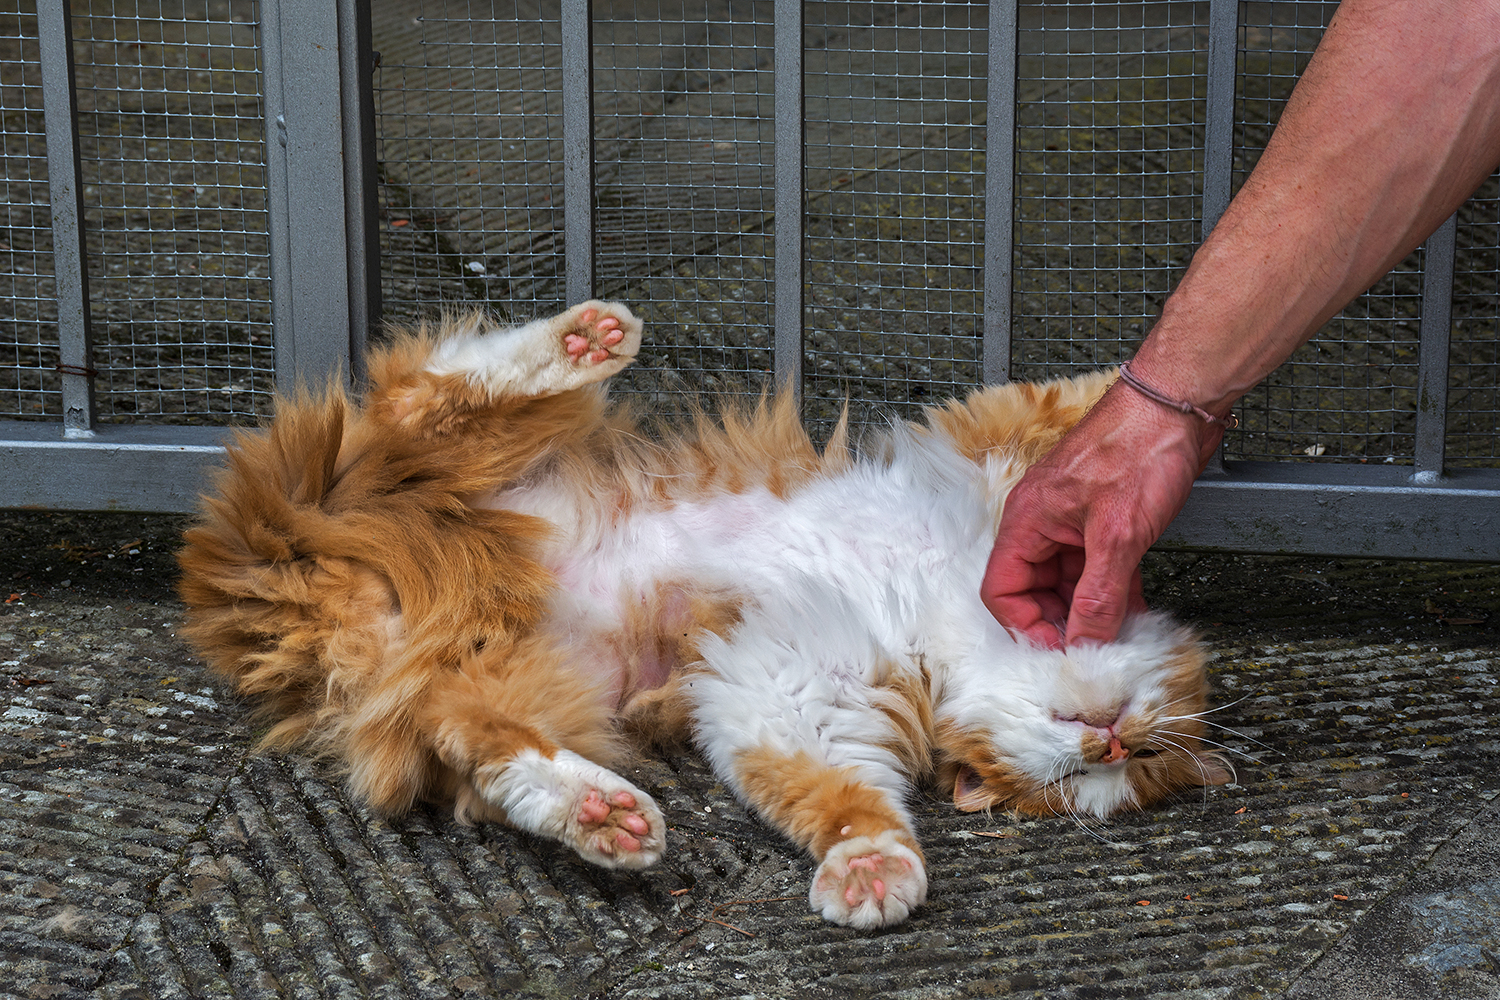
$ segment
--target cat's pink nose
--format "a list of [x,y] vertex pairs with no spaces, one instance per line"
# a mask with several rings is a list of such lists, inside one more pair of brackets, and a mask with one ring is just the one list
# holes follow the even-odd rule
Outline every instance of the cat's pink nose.
[[1101,758],[1101,763],[1110,764],[1125,760],[1130,754],[1129,748],[1123,746],[1117,737],[1111,737],[1107,751]]

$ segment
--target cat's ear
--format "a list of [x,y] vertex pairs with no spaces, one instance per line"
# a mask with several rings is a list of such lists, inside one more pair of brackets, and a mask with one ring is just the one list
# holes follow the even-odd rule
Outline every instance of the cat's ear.
[[972,766],[965,764],[958,768],[954,781],[953,800],[956,808],[964,812],[974,812],[990,808],[994,803],[994,797],[986,788],[983,776]]

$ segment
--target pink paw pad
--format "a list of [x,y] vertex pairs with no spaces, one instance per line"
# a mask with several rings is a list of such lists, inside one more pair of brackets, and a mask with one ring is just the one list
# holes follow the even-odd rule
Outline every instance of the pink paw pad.
[[593,828],[589,833],[598,849],[605,853],[614,854],[618,852],[633,853],[642,849],[641,838],[650,834],[650,823],[636,811],[638,804],[636,798],[628,792],[619,791],[606,798],[597,790],[590,790],[580,804],[577,816],[579,824]]
[[[851,858],[849,864],[851,875],[861,870],[872,873],[867,884],[869,892],[878,900],[884,900],[886,893],[886,885],[880,878],[873,875],[880,869],[884,859],[879,853],[867,856]],[[845,895],[846,902],[852,907],[858,904],[863,897],[857,885],[851,885],[846,888]]]
[[563,344],[566,352],[576,364],[587,357],[588,361],[595,364],[608,360],[611,356],[609,349],[625,340],[625,334],[620,328],[620,320],[616,317],[607,315],[600,319],[598,310],[588,309],[578,316],[586,332],[571,332],[564,335]]

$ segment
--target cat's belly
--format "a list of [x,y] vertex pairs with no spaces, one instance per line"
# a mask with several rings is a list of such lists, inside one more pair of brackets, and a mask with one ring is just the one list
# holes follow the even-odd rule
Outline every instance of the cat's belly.
[[636,663],[620,665],[648,685],[663,683],[678,666],[684,631],[734,622],[733,605],[788,598],[811,591],[836,592],[888,648],[903,649],[919,629],[924,607],[958,593],[977,601],[988,515],[978,503],[962,496],[934,499],[933,493],[907,491],[876,476],[857,483],[834,479],[782,499],[764,490],[715,496],[637,512],[595,532],[577,531],[547,555],[571,614],[593,621],[598,634],[629,637]]

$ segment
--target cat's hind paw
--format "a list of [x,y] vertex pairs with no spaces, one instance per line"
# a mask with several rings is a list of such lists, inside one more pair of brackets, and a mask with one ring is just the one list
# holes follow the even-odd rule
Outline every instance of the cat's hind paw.
[[480,768],[475,783],[484,799],[499,809],[513,826],[563,842],[585,860],[607,868],[642,869],[659,861],[665,846],[665,822],[651,797],[608,769],[565,749],[549,755],[527,748],[491,770]]
[[863,929],[894,925],[907,919],[911,912],[925,901],[927,889],[925,866],[920,856],[897,840],[893,832],[886,831],[874,837],[862,836],[840,842],[828,851],[814,876],[809,893],[809,906],[831,922]]
[[641,343],[642,323],[624,305],[593,300],[575,306],[556,317],[553,322],[557,325],[555,335],[570,363],[590,380],[606,378],[623,369],[637,355]]
[[602,866],[636,869],[650,866],[660,858],[664,844],[662,817],[650,797],[621,781],[622,786],[611,791],[591,787],[586,790],[573,818],[570,841],[580,857]]

